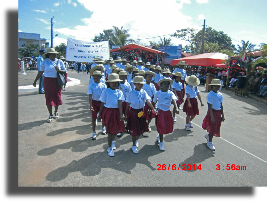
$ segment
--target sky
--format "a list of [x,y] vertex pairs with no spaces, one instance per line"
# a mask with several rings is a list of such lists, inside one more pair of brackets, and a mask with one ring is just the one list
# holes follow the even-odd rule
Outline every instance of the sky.
[[[204,19],[206,20],[206,27],[211,27],[218,31],[222,31],[232,38],[233,45],[241,44],[241,40],[248,41],[255,45],[259,48],[260,43],[267,43],[267,29],[266,22],[267,16],[265,8],[267,4],[267,0],[258,0],[254,1],[248,0],[167,0],[163,1],[153,0],[136,0],[132,1],[126,0],[48,0],[44,1],[36,0],[18,0],[18,31],[41,34],[41,38],[46,38],[51,44],[51,18],[53,18],[54,35],[59,34],[53,39],[54,47],[62,43],[67,43],[67,39],[70,38],[91,42],[93,38],[105,29],[109,29],[113,26],[122,27],[129,30],[130,38],[135,40],[139,39],[143,45],[149,45],[149,41],[159,42],[161,37],[168,37],[177,30],[189,27],[199,30],[203,29]],[[171,37],[174,46],[181,44],[185,46],[186,42],[177,38]]]

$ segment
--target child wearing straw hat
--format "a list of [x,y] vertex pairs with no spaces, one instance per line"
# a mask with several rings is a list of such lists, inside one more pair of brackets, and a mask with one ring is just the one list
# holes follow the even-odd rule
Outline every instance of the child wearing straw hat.
[[130,85],[131,83],[131,88],[134,89],[135,89],[134,83],[132,81],[134,81],[135,76],[138,76],[139,70],[138,68],[133,68],[132,73],[132,78]]
[[[91,75],[94,80],[94,83],[92,83],[88,86],[88,90],[87,95],[89,95],[89,105],[90,105],[89,109],[91,110],[92,114],[92,127],[93,133],[91,138],[92,140],[96,140],[96,133],[95,129],[96,125],[97,114],[100,110],[101,104],[100,97],[103,91],[103,90],[107,88],[105,83],[101,83],[100,80],[102,76],[101,71],[97,70],[95,70]],[[102,128],[102,134],[106,134],[106,132],[105,128],[102,123],[102,125],[101,130]]]
[[94,83],[94,79],[93,79],[92,75],[95,70],[97,70],[101,71],[102,76],[101,77],[100,81],[101,83],[105,83],[106,79],[105,81],[105,78],[102,73],[103,73],[104,69],[104,66],[102,64],[98,64],[100,65],[97,65],[92,68],[91,68],[90,72],[90,76],[89,85],[93,83]]
[[[125,113],[127,104],[126,99],[129,93],[132,89],[130,84],[127,81],[127,76],[129,76],[126,71],[120,71],[119,74],[119,78],[121,81],[119,87],[119,89],[123,92],[125,100],[122,103],[122,111],[125,117],[126,117],[126,114]],[[118,133],[117,135],[119,138],[122,134],[123,133]]]
[[[181,82],[180,83],[182,75],[180,72],[175,72],[177,73],[173,73],[174,81],[174,83],[172,85],[172,89],[175,95],[178,99],[176,102],[179,110],[180,108],[181,110],[180,105],[184,102],[184,98],[183,98],[181,90],[183,89],[183,86]],[[175,111],[174,109],[173,112],[173,121],[176,122]]]
[[132,72],[134,67],[129,64],[127,65],[126,63],[125,70],[128,74],[127,78],[127,82],[130,84],[131,84],[132,78]]
[[156,123],[158,134],[157,139],[159,146],[160,151],[165,151],[163,140],[163,134],[168,134],[173,132],[173,121],[172,114],[170,110],[171,103],[172,105],[173,103],[176,113],[179,114],[179,111],[177,107],[176,102],[177,99],[173,92],[169,90],[171,84],[172,86],[173,82],[170,78],[162,78],[158,83],[161,88],[161,90],[160,90],[154,94],[153,103],[153,107],[158,101],[157,108],[159,109],[156,118]]
[[107,88],[102,93],[99,100],[101,101],[101,105],[99,113],[98,120],[102,119],[103,125],[106,126],[106,131],[108,135],[108,156],[113,157],[114,155],[114,150],[116,149],[114,140],[116,135],[119,133],[125,132],[124,119],[123,120],[122,107],[122,103],[125,99],[123,93],[119,88],[118,90],[119,82],[121,81],[118,74],[114,73],[110,74],[107,81],[106,80]]
[[221,86],[221,81],[218,79],[212,79],[211,83],[211,87],[212,91],[209,92],[207,96],[208,109],[207,114],[204,119],[203,121],[202,128],[206,130],[207,130],[208,133],[204,136],[207,140],[207,147],[213,151],[216,149],[213,145],[212,140],[214,136],[216,137],[220,137],[220,130],[221,122],[225,120],[224,115],[222,101],[223,103],[223,95],[219,92],[218,92]]
[[138,65],[136,66],[138,69],[139,70],[144,70],[146,68],[142,65],[143,63],[141,59],[138,60]]
[[184,63],[186,62],[184,61],[180,61],[178,65],[177,65],[178,67],[172,72],[174,73],[179,72],[182,74],[181,81],[182,85],[183,83],[183,88],[182,93],[184,98],[185,96],[185,90],[184,92],[185,88],[185,82],[184,84],[185,80],[186,76],[187,78],[187,73],[185,69],[185,66],[189,65]]
[[144,78],[141,76],[136,76],[134,79],[133,84],[135,85],[135,89],[131,91],[128,95],[126,100],[127,104],[126,111],[125,115],[126,115],[125,119],[127,120],[127,128],[132,138],[133,145],[132,148],[133,153],[138,154],[138,150],[137,149],[139,145],[138,140],[141,134],[145,133],[143,132],[148,132],[148,128],[145,117],[144,117],[143,113],[143,109],[145,105],[146,102],[150,108],[155,112],[154,108],[150,102],[150,98],[146,92],[142,89],[143,85],[144,83],[145,85]]
[[160,66],[156,66],[155,71],[155,76],[152,80],[154,81],[154,85],[155,85],[157,91],[161,90],[160,89],[159,84],[158,86],[158,82],[159,82],[161,77],[162,77],[161,71],[161,67]]
[[[144,84],[142,89],[146,91],[146,93],[151,97],[150,101],[151,103],[154,95],[157,91],[153,83],[151,83],[152,79],[152,77],[155,77],[155,74],[151,71],[147,71],[144,76],[145,80],[146,83]],[[152,111],[150,109],[147,103],[146,102],[144,109],[144,116],[148,123],[148,129],[150,133],[151,131],[150,123],[153,117],[154,119],[155,117],[155,113]],[[141,72],[140,70],[139,73]]]
[[198,78],[194,75],[192,75],[187,77],[186,76],[185,82],[188,84],[185,89],[186,99],[183,108],[183,112],[186,112],[187,117],[186,118],[186,123],[185,128],[187,131],[191,131],[191,128],[193,128],[192,124],[192,120],[194,119],[196,115],[199,115],[199,110],[198,105],[197,98],[200,100],[201,104],[201,106],[204,106],[203,101],[202,103],[201,97],[199,93],[199,90],[197,86],[198,86],[200,82]]

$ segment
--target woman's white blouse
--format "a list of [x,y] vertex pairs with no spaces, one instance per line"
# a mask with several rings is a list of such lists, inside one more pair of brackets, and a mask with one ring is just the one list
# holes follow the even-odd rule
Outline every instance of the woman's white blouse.
[[63,61],[59,59],[55,59],[55,61],[51,61],[50,59],[47,59],[43,61],[40,68],[40,71],[44,71],[44,77],[57,78],[57,70],[56,72],[55,66],[58,66],[60,70],[65,70],[65,67]]
[[140,109],[144,107],[146,101],[151,99],[147,93],[142,88],[140,91],[134,90],[131,91],[128,95],[126,99],[126,102],[130,104],[131,108],[136,109]]
[[108,88],[104,90],[103,91],[101,95],[99,100],[105,104],[103,105],[107,108],[116,108],[120,107],[118,105],[118,100],[124,101],[125,99],[122,91],[118,89],[113,90],[109,88]]

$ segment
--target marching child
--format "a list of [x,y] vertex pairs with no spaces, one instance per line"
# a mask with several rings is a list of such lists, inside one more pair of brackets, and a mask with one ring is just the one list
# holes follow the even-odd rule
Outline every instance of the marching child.
[[214,152],[215,148],[213,145],[212,140],[214,136],[219,137],[220,137],[220,132],[221,122],[225,120],[224,115],[222,101],[223,103],[223,96],[219,91],[219,90],[222,85],[221,86],[221,81],[218,79],[212,79],[211,84],[208,85],[211,85],[212,90],[208,93],[207,97],[208,109],[207,114],[204,119],[203,121],[202,128],[206,130],[207,130],[208,133],[204,136],[207,140],[207,147],[212,150],[213,150]]
[[159,82],[161,77],[162,77],[161,71],[161,67],[160,66],[156,66],[155,71],[155,76],[152,80],[154,81],[154,85],[155,85],[157,91],[161,90],[160,89],[159,84],[158,86],[158,82]]
[[98,118],[99,120],[102,118],[103,125],[106,126],[106,131],[108,134],[108,156],[112,157],[114,156],[114,152],[112,151],[116,149],[114,140],[116,135],[119,133],[125,132],[125,128],[123,120],[122,107],[122,103],[125,99],[122,91],[118,89],[119,83],[121,81],[118,74],[113,73],[108,76],[107,87],[102,93],[99,100],[101,101],[101,105]]
[[132,76],[131,83],[129,82],[131,84],[131,88],[134,89],[135,89],[134,83],[133,83],[135,76],[138,76],[139,69],[137,68],[133,68],[132,72]]
[[145,85],[144,78],[141,76],[136,76],[133,82],[135,86],[135,89],[131,91],[128,95],[126,100],[127,104],[126,111],[125,115],[126,115],[125,119],[127,120],[127,128],[132,138],[133,145],[132,148],[133,153],[138,154],[138,150],[137,149],[139,145],[138,140],[141,134],[145,133],[143,132],[148,132],[148,128],[145,117],[144,117],[143,113],[143,109],[145,105],[145,102],[155,113],[155,110],[150,102],[150,98],[146,92],[142,89],[143,85],[144,83]]
[[191,128],[193,128],[192,124],[192,120],[194,119],[196,115],[199,115],[199,110],[198,105],[197,98],[200,100],[201,104],[201,106],[204,106],[203,101],[202,103],[201,97],[199,93],[199,90],[197,86],[198,86],[200,82],[198,78],[194,75],[193,75],[186,77],[185,82],[188,84],[185,89],[186,99],[183,108],[183,112],[186,112],[187,117],[186,118],[186,123],[185,128],[187,131],[191,131],[190,127]]
[[[156,92],[157,92],[155,87],[153,83],[151,83],[152,77],[155,77],[155,74],[151,71],[147,71],[144,76],[145,80],[146,83],[144,84],[142,89],[146,91],[146,93],[149,95],[150,99],[151,97],[150,102],[152,102],[153,97]],[[148,129],[150,133],[151,131],[150,123],[153,117],[154,119],[155,117],[155,113],[149,108],[148,103],[146,103],[144,109],[143,114],[144,112],[144,116],[148,123]],[[139,73],[141,72],[140,70]]]
[[[129,76],[126,71],[120,71],[119,74],[119,78],[121,81],[119,87],[119,89],[123,92],[125,100],[123,101],[122,102],[122,112],[126,118],[126,114],[125,113],[127,104],[126,99],[129,93],[132,89],[130,84],[127,81],[127,76]],[[119,138],[122,134],[123,133],[118,133],[117,135]]]
[[[93,77],[94,81],[94,82],[89,85],[87,95],[89,95],[89,103],[90,107],[89,107],[92,113],[92,126],[93,134],[91,138],[92,140],[96,140],[96,133],[95,129],[96,125],[97,113],[99,112],[101,104],[100,97],[103,91],[103,90],[107,88],[105,84],[106,83],[101,83],[100,80],[102,76],[102,75],[101,71],[95,70],[91,76]],[[106,132],[105,128],[102,123],[102,125],[101,130],[102,128],[102,134],[106,134]]]
[[128,83],[131,84],[132,78],[132,72],[134,67],[129,64],[126,64],[125,69],[126,72],[128,73],[127,80]]
[[[183,86],[181,82],[180,83],[182,75],[180,72],[175,72],[177,73],[173,73],[174,81],[174,83],[172,85],[172,89],[175,95],[178,99],[176,102],[179,110],[180,108],[181,110],[180,105],[184,102],[184,98],[183,98],[181,90],[183,89]],[[176,122],[175,111],[174,109],[173,112],[173,121]]]
[[170,86],[174,82],[169,78],[162,78],[158,83],[161,88],[161,90],[160,90],[154,94],[153,103],[153,107],[158,101],[157,108],[159,109],[156,118],[156,122],[157,130],[159,134],[157,138],[158,144],[159,144],[159,148],[161,151],[165,151],[163,140],[163,134],[168,134],[173,132],[173,125],[172,112],[171,114],[170,108],[171,104],[173,104],[175,109],[175,113],[179,114],[179,111],[177,107],[176,101],[177,99],[173,92],[169,90]]

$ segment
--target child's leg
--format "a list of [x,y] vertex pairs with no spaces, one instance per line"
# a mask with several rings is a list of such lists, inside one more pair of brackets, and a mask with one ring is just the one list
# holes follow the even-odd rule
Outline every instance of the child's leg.
[[95,131],[95,127],[96,119],[92,119],[92,129],[94,133]]
[[108,147],[111,147],[112,142],[115,138],[115,135],[109,134],[108,135]]
[[134,146],[136,146],[136,142],[139,138],[141,136],[132,136],[133,147]]
[[209,133],[209,142],[212,142],[213,136],[212,137]]
[[189,121],[192,121],[194,119],[196,115],[192,116],[191,115]]
[[163,134],[159,134],[160,138],[160,142],[163,142]]
[[173,119],[175,116],[175,108],[173,108]]
[[189,126],[190,116],[186,116],[186,124],[188,124]]

